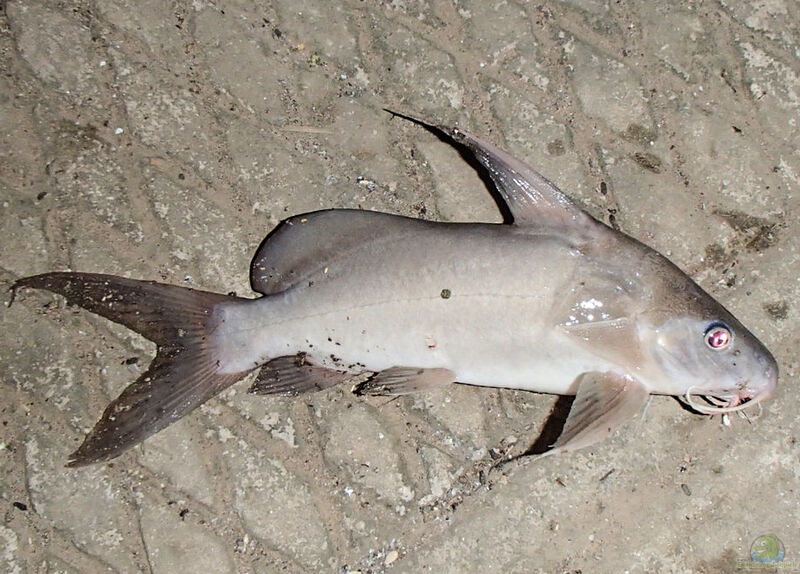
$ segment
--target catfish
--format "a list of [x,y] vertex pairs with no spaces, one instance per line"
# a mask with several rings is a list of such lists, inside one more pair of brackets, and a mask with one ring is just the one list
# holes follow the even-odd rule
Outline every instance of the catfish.
[[446,129],[395,113],[429,129],[471,155],[487,173],[511,218],[503,224],[435,222],[364,210],[334,209],[296,215],[281,222],[266,238],[251,261],[250,282],[257,297],[245,298],[102,274],[55,272],[18,279],[11,289],[39,288],[62,295],[68,302],[130,328],[155,343],[158,350],[148,369],[113,401],[67,464],[74,467],[110,460],[179,419],[253,371],[260,370],[250,392],[265,395],[310,393],[368,375],[354,390],[359,394],[394,396],[457,384],[510,388],[575,397],[559,438],[545,454],[573,451],[597,443],[642,410],[651,395],[675,395],[701,414],[729,413],[745,409],[773,395],[779,372],[772,354],[734,316],[665,257],[639,241],[590,216],[540,173],[492,144],[460,128]]

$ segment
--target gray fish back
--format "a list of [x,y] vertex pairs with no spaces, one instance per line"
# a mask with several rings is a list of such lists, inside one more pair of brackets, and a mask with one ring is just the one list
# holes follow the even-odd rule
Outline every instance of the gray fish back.
[[279,293],[324,270],[333,262],[377,241],[401,241],[403,237],[436,224],[430,222],[377,212],[343,209],[319,211],[295,216],[285,220],[265,239],[252,260],[250,275],[251,286],[254,291],[267,295]]

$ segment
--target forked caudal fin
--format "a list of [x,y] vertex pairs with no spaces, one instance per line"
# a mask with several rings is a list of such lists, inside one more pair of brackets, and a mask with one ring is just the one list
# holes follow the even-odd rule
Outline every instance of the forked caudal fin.
[[153,282],[133,280],[109,275],[65,272],[57,272],[23,278],[13,284],[12,292],[22,288],[44,289],[64,296],[69,302],[132,329],[157,344],[157,354],[146,372],[124,390],[107,408],[81,446],[70,456],[68,466],[76,467],[111,459],[179,419],[247,374],[247,372],[220,375],[215,371],[220,361],[210,336],[216,326],[214,307],[219,303],[236,299],[230,296]]

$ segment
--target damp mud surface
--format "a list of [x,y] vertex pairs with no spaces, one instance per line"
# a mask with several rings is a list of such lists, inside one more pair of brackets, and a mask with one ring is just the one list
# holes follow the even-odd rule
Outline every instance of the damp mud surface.
[[463,386],[391,399],[358,397],[341,387],[298,397],[249,397],[247,379],[112,463],[67,470],[63,465],[109,401],[147,367],[155,348],[126,329],[76,309],[45,292],[19,292],[14,303],[2,288],[0,352],[0,572],[121,572],[509,572],[732,572],[757,538],[774,533],[786,549],[784,561],[800,564],[797,349],[800,296],[800,158],[799,9],[795,2],[611,2],[584,0],[558,2],[402,1],[391,2],[11,1],[0,3],[0,288],[20,277],[52,270],[97,271],[247,296],[249,261],[264,236],[283,218],[326,208],[360,208],[443,221],[502,221],[491,196],[456,151],[417,126],[386,114],[383,107],[468,129],[534,166],[594,215],[663,252],[743,321],[777,357],[781,371],[778,392],[751,420],[693,415],[669,397],[654,397],[644,415],[602,444],[570,455],[497,463],[534,445],[558,399],[547,395]]

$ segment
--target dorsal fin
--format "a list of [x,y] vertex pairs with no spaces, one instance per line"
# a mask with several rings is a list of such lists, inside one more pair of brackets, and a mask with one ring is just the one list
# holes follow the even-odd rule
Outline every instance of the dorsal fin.
[[267,295],[278,293],[304,280],[328,276],[329,266],[331,274],[335,272],[332,263],[350,255],[354,250],[371,248],[378,241],[398,241],[404,236],[432,223],[426,221],[371,211],[339,209],[319,211],[294,216],[283,221],[262,243],[252,261],[250,277],[252,290]]
[[498,147],[458,127],[448,128],[407,115],[386,109],[389,113],[417,124],[436,134],[441,139],[458,144],[467,148],[488,173],[496,189],[512,216],[514,225],[543,227],[568,231],[576,238],[595,239],[597,230],[607,228],[604,224],[596,220],[579,207],[554,184],[531,167]]
[[[295,216],[283,221],[262,243],[251,264],[251,286],[254,291],[269,295],[283,291],[305,279],[311,281],[314,276],[321,277],[330,263],[379,240],[394,241],[427,225],[436,223],[376,212],[344,209],[319,211]],[[459,128],[448,130],[420,120],[394,112],[390,112],[434,131],[449,141],[465,146],[486,169],[513,218],[513,224],[520,227],[533,226],[568,232],[576,242],[584,243],[599,236],[595,231],[608,229],[577,206],[552,183],[533,169],[497,147]]]
[[466,146],[486,169],[510,211],[515,225],[530,225],[552,227],[563,227],[587,229],[599,223],[581,209],[554,184],[531,167],[494,145],[460,128],[453,128],[450,133],[454,140]]

